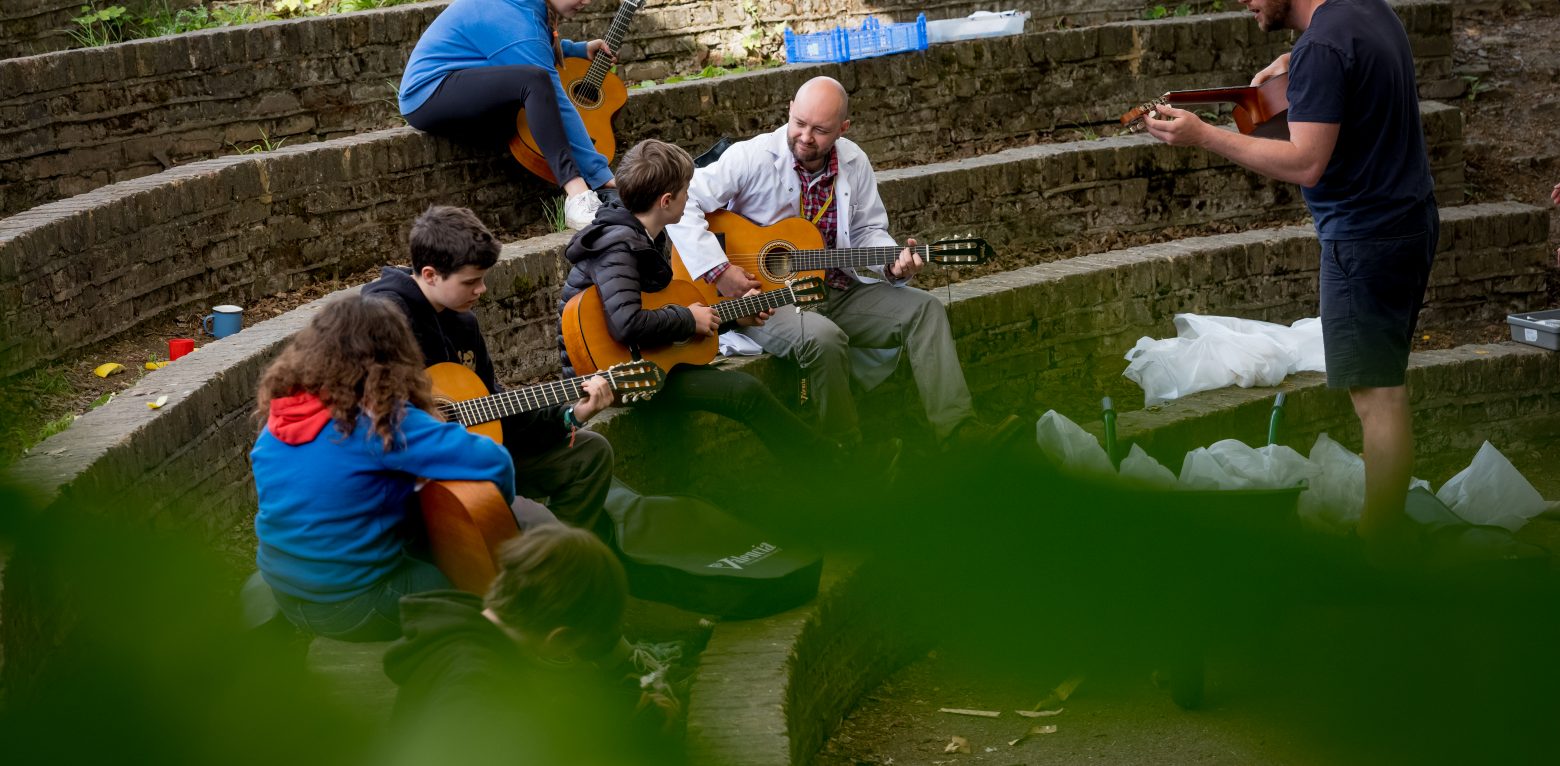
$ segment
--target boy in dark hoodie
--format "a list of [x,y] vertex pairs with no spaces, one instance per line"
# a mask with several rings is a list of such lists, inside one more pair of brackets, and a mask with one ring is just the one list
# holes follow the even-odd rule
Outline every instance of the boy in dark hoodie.
[[667,762],[667,743],[655,731],[666,718],[663,700],[641,695],[638,679],[616,671],[625,667],[614,651],[620,647],[627,588],[623,566],[605,545],[589,533],[558,524],[538,526],[505,544],[498,553],[499,572],[484,599],[461,591],[434,591],[405,597],[401,603],[404,636],[384,656],[385,673],[400,687],[394,710],[394,761],[405,763],[444,762],[457,752],[464,763],[625,764]]
[[[387,299],[407,316],[428,366],[452,361],[473,370],[492,394],[501,391],[473,307],[485,291],[484,276],[497,261],[501,247],[491,233],[469,209],[435,205],[416,218],[410,235],[411,269],[384,267],[380,278],[364,287],[362,293]],[[606,529],[602,510],[611,480],[614,456],[609,442],[597,433],[575,430],[614,401],[606,380],[596,377],[583,385],[587,397],[572,406],[550,408],[501,419],[503,440],[515,463],[517,493],[528,498],[548,497],[548,509],[561,520],[578,527],[600,531]]]
[[[600,208],[593,223],[575,235],[564,254],[571,265],[560,303],[560,310],[572,297],[594,285],[599,290],[610,335],[621,344],[644,348],[667,345],[696,336],[714,336],[723,330],[714,309],[699,302],[690,306],[670,305],[649,311],[642,308],[641,293],[663,290],[673,278],[665,226],[681,219],[694,169],[691,157],[680,147],[650,138],[633,147],[621,157],[616,175],[620,198]],[[661,391],[641,407],[658,410],[705,410],[746,424],[793,470],[841,464],[844,457],[840,446],[826,439],[786,408],[761,382],[743,372],[682,364],[670,369]],[[575,374],[560,334],[559,347],[565,376]],[[886,472],[890,460],[869,460],[866,469]],[[765,312],[738,322],[760,326],[773,312]]]

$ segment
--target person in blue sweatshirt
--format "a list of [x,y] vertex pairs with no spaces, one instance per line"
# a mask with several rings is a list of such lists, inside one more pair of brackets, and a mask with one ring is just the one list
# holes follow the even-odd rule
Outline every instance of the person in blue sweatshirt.
[[531,132],[565,194],[565,219],[570,228],[581,229],[590,223],[601,201],[593,190],[615,186],[607,159],[597,151],[574,105],[565,94],[557,69],[564,57],[583,58],[614,54],[601,39],[581,43],[557,37],[558,20],[571,18],[591,0],[454,0],[427,28],[415,46],[402,78],[399,99],[400,111],[410,125],[425,132],[484,141],[506,142],[516,132],[516,116],[524,109]]
[[406,554],[406,522],[418,479],[491,481],[513,503],[514,473],[509,453],[495,441],[437,419],[421,352],[400,310],[382,299],[353,295],[330,301],[264,372],[257,396],[257,417],[266,422],[250,455],[260,508],[255,521],[259,573],[275,594],[280,611],[298,628],[326,637],[357,641],[391,640],[401,635],[398,600],[405,594],[452,587],[437,567]]

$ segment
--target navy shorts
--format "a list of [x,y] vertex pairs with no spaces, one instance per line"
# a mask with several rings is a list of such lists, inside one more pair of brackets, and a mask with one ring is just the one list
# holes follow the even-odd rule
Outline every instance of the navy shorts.
[[1335,388],[1403,386],[1408,357],[1439,237],[1439,216],[1431,204],[1424,231],[1411,235],[1377,239],[1322,241],[1320,264],[1320,302],[1328,386]]

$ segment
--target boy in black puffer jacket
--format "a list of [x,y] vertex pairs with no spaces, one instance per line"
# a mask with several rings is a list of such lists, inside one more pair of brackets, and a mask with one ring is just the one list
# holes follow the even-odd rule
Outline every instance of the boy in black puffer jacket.
[[[640,293],[665,289],[674,277],[664,226],[681,219],[694,169],[690,156],[679,147],[653,139],[640,142],[621,157],[616,176],[621,201],[603,206],[593,223],[575,236],[564,254],[571,264],[559,310],[575,295],[595,285],[600,293],[610,334],[618,343],[643,348],[662,346],[697,336],[717,335],[722,329],[715,311],[702,303],[644,310]],[[745,373],[706,366],[680,364],[668,371],[664,387],[644,407],[662,410],[704,410],[747,424],[790,469],[800,470],[839,465],[845,461],[840,446],[821,436],[783,405],[763,384]],[[862,467],[884,474],[898,452],[891,456],[871,456]],[[560,336],[560,349],[565,375],[575,374]],[[739,322],[761,324],[771,311]]]

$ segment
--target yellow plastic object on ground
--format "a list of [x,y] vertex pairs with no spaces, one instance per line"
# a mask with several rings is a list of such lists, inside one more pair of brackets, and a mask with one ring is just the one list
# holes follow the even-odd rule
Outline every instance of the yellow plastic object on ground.
[[110,362],[101,365],[94,369],[94,374],[101,378],[106,378],[113,374],[125,372],[125,369],[122,364]]

